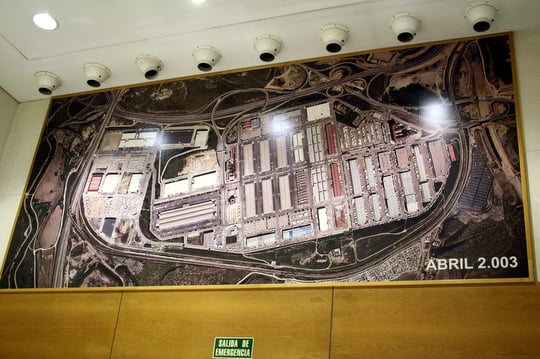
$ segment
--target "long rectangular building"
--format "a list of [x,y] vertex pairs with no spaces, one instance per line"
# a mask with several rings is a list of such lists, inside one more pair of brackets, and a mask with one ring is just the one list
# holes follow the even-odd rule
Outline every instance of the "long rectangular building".
[[367,222],[367,215],[365,207],[365,202],[363,197],[355,197],[353,201],[354,201],[354,205],[355,221],[358,225],[362,226],[363,225]]
[[388,208],[388,214],[390,218],[396,218],[401,214],[401,210],[398,198],[397,197],[393,176],[389,175],[383,177],[383,185]]
[[326,200],[328,196],[327,189],[327,176],[326,167],[320,166],[312,167],[311,176],[313,188],[313,196],[314,202],[322,202]]
[[297,132],[292,135],[293,148],[294,158],[294,162],[296,163],[303,162],[305,158],[304,157],[304,147],[303,140],[304,136],[303,132]]
[[289,179],[288,175],[283,175],[278,178],[279,185],[280,201],[280,209],[285,210],[283,209],[288,209],[292,207],[292,205],[290,193],[290,186]]
[[431,156],[436,178],[440,178],[445,177],[449,169],[449,159],[447,146],[443,140],[436,140],[428,143],[429,152]]
[[336,144],[335,133],[333,124],[329,123],[325,125],[326,138],[328,155],[333,155],[337,154],[337,148]]
[[342,190],[341,177],[339,171],[339,167],[337,163],[331,163],[330,166],[331,175],[333,192],[334,197],[339,197],[343,195]]
[[286,137],[284,136],[280,136],[276,138],[275,139],[276,146],[277,164],[277,168],[282,168],[288,166],[287,151],[287,144]]
[[351,178],[352,185],[353,195],[362,195],[363,191],[363,188],[362,177],[360,174],[360,170],[357,159],[352,159],[347,161]]
[[245,217],[248,218],[256,216],[257,213],[256,208],[256,204],[255,183],[251,182],[244,185],[244,199]]
[[323,141],[320,127],[317,125],[307,127],[306,132],[307,132],[308,148],[309,159],[311,163],[322,161],[323,159]]
[[260,151],[260,168],[261,172],[266,172],[271,170],[270,151],[270,141],[267,139],[260,141],[259,145]]
[[244,176],[248,176],[254,174],[253,152],[253,144],[251,143],[247,143],[242,146],[243,150],[243,168],[244,172],[243,174]]
[[171,228],[184,226],[207,220],[210,220],[214,218],[216,210],[215,202],[210,201],[196,204],[188,205],[182,207],[164,211],[158,214],[157,223],[157,227],[161,230],[166,230]]
[[368,156],[364,158],[365,166],[365,170],[369,187],[371,191],[374,191],[377,187],[377,181],[375,175],[375,169],[373,164],[373,160],[371,156]]
[[267,214],[272,212],[274,211],[273,196],[272,179],[268,178],[261,181],[262,191],[262,197],[263,213]]
[[418,174],[420,182],[424,182],[428,180],[428,176],[427,165],[425,155],[419,146],[415,145],[416,146],[413,146],[414,155],[418,171]]

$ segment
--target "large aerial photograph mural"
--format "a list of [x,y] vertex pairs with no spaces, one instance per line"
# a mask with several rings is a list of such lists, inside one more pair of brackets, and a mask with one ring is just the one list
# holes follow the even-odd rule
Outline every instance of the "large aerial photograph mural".
[[531,281],[526,192],[516,101],[510,33],[494,36],[358,54],[189,78],[52,99],[0,277],[0,288],[38,288],[260,284],[353,284],[378,282],[451,283],[467,281]]

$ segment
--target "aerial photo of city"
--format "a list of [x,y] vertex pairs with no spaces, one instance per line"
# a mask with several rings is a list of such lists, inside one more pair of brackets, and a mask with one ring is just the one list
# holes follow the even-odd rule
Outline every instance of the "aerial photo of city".
[[523,279],[530,278],[525,195],[522,185],[519,124],[516,115],[510,35],[500,35],[395,50],[342,56],[292,64],[192,78],[53,99],[28,182],[0,280],[0,288],[34,288],[376,282],[417,281],[444,283],[454,280]]

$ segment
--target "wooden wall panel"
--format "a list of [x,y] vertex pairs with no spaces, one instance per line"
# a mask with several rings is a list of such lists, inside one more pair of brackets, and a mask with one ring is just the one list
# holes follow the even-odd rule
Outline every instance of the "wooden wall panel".
[[119,306],[122,292],[86,292],[56,291],[54,292],[0,292],[0,357],[14,359],[22,358],[89,359],[109,358],[112,345]]
[[212,349],[214,337],[254,337],[254,358],[281,358],[285,359],[304,358],[309,359],[328,358],[330,333],[332,288],[306,289],[270,289],[266,289],[156,291],[152,292],[128,292],[124,293],[113,350],[112,359],[125,358],[172,358],[207,359],[212,357]]
[[317,359],[400,358],[540,358],[540,284],[517,284],[510,285],[394,287],[280,288],[205,290],[177,289],[168,291],[128,289],[123,292],[96,291],[0,292],[0,358],[175,358],[210,359],[214,336],[255,336],[254,359],[295,358]]
[[388,358],[540,358],[540,286],[532,284],[518,285],[419,287],[335,288],[331,359]]

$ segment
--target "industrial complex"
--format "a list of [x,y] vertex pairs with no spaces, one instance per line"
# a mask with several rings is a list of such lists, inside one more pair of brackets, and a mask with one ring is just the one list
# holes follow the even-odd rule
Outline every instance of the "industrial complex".
[[[150,230],[159,241],[173,241],[166,245],[180,248],[192,246],[231,251],[246,251],[330,235],[416,216],[426,211],[446,181],[452,160],[451,145],[440,135],[425,139],[395,118],[384,118],[384,114],[372,111],[362,127],[354,127],[335,121],[333,102],[326,101],[254,117],[242,118],[234,124],[237,135],[234,141],[224,144],[222,151],[209,147],[209,128],[204,126],[168,128],[164,130],[152,128],[107,131],[94,158],[84,194],[84,207],[90,224],[108,241],[128,244],[138,231],[130,230],[138,224],[145,197],[150,194]],[[153,177],[153,168],[157,160],[161,173]],[[165,159],[164,152],[176,154]],[[165,179],[164,172],[175,172]],[[174,168],[174,163],[183,164]]]

